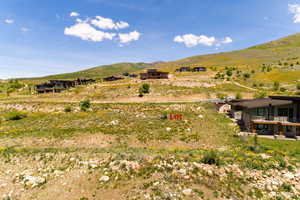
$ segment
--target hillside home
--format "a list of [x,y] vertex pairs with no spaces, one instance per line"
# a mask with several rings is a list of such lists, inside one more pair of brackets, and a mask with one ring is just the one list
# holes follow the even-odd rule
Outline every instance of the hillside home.
[[75,84],[78,85],[85,85],[89,84],[94,83],[97,81],[93,79],[83,79],[77,78],[79,79],[75,80]]
[[74,87],[77,85],[85,85],[91,83],[93,83],[97,80],[91,79],[79,79],[79,78],[76,80],[51,80],[47,83],[39,84],[36,85],[36,92],[41,93],[47,93],[51,92],[54,93],[58,93],[69,88]]
[[50,92],[54,93],[58,93],[65,89],[66,88],[59,87],[52,83],[44,83],[42,84],[37,84],[36,87],[36,92],[39,93],[50,93]]
[[169,78],[169,74],[170,73],[166,72],[157,71],[157,69],[148,69],[146,73],[140,73],[140,76],[141,80],[152,79],[167,79]]
[[56,85],[54,86],[60,88],[64,88],[66,89],[72,87],[74,87],[76,85],[76,81],[66,80],[50,80],[49,82],[54,85]]
[[102,79],[104,80],[102,81],[107,81],[105,82],[109,81],[113,81],[122,80],[123,78],[122,77],[110,76]]
[[230,113],[238,122],[242,130],[245,130],[254,133],[262,134],[267,135],[279,135],[289,137],[296,137],[300,136],[300,97],[284,96],[270,96],[269,98],[265,98],[242,100],[236,100],[229,102],[231,109]]
[[177,69],[176,68],[176,72],[188,72],[193,70],[189,67],[181,67]]
[[129,74],[129,77],[134,78],[138,77],[138,75],[136,74]]
[[205,67],[195,67],[191,70],[194,72],[207,71],[207,68]]
[[207,71],[207,68],[205,67],[193,67],[195,68],[187,67],[181,67],[177,69],[174,71],[179,72],[191,72],[189,71],[194,72]]
[[125,72],[124,71],[123,76],[131,77],[129,78],[134,78],[138,76],[139,75],[137,75],[133,73],[131,74],[127,72]]

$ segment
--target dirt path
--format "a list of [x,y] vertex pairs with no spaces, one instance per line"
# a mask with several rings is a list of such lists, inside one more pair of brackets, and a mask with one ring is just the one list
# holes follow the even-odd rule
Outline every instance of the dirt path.
[[257,91],[257,89],[246,86],[234,81],[232,83],[240,87],[242,87],[253,91]]
[[[157,103],[188,102],[193,102],[206,101],[208,100],[206,96],[206,94],[194,94],[190,95],[182,96],[175,97],[177,96],[151,96],[137,97],[125,97],[112,99],[102,100],[92,100],[92,103]],[[61,98],[53,99],[42,98],[38,98],[33,100],[31,99],[23,99],[22,102],[35,103],[43,103],[41,102],[45,103],[49,102],[54,103],[78,103],[81,101],[77,100],[73,100]],[[0,103],[16,103],[20,102],[20,100],[0,100]]]

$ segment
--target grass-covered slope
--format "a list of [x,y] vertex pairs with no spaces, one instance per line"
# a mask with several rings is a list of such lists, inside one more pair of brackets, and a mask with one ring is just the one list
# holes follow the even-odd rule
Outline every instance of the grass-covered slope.
[[[216,112],[212,104],[193,103],[135,104],[98,104],[92,103],[91,108],[85,112],[79,111],[79,103],[51,103],[33,103],[13,104],[18,110],[0,108],[0,129],[0,178],[1,182],[0,193],[4,199],[80,200],[111,199],[120,200],[136,200],[140,199],[159,200],[188,200],[197,199],[202,200],[243,199],[279,200],[284,199],[298,200],[300,193],[300,171],[299,164],[300,148],[298,141],[276,140],[258,138],[256,146],[252,137],[238,137],[239,128],[229,118]],[[182,114],[182,120],[171,120],[169,114]],[[28,108],[26,114],[20,106]],[[72,108],[67,112],[62,111],[67,107]],[[18,120],[11,116],[21,116]]]
[[116,64],[100,66],[81,71],[77,72],[61,74],[53,75],[40,78],[43,79],[65,79],[86,78],[102,78],[108,76],[116,75],[120,75],[125,72],[129,72],[129,73],[138,71],[145,68],[149,66],[149,64],[143,63],[118,63]]
[[246,49],[229,52],[214,54],[195,56],[171,62],[162,63],[156,66],[166,70],[173,71],[177,68],[183,66],[198,66],[198,65],[210,67],[213,66],[217,67],[220,66],[229,66],[252,65],[271,64],[275,62],[279,61],[283,59],[296,57],[300,55],[300,34],[296,34],[260,45],[254,46]]

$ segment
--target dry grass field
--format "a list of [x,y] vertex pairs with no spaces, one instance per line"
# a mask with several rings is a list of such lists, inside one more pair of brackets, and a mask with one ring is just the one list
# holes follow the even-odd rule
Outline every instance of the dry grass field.
[[[259,150],[253,151],[253,140],[249,138],[238,138],[239,129],[230,119],[223,115],[216,113],[213,105],[200,103],[139,103],[99,104],[93,103],[87,111],[81,111],[78,103],[20,102],[18,103],[7,103],[1,109],[0,140],[0,154],[1,170],[0,191],[4,199],[94,199],[221,199],[236,198],[275,199],[282,198],[297,199],[299,195],[299,175],[300,146],[298,142],[288,141],[278,141],[259,139]],[[172,114],[182,114],[182,120],[172,120],[168,117]],[[70,110],[66,111],[67,106]]]

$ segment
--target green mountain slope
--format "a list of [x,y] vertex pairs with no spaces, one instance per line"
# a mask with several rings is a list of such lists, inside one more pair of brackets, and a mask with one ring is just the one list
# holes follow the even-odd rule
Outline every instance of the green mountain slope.
[[142,63],[119,63],[117,64],[116,64],[100,66],[77,72],[61,74],[46,76],[47,77],[36,78],[39,79],[66,79],[87,78],[102,78],[107,76],[116,75],[120,75],[125,72],[130,72],[128,73],[140,71],[145,68],[150,66],[150,64]]
[[209,67],[212,66],[230,66],[251,65],[272,64],[288,58],[291,58],[300,56],[300,33],[285,37],[278,40],[255,46],[246,49],[229,52],[214,54],[195,56],[171,62],[168,62],[157,65],[157,67],[170,71],[172,71],[179,67],[184,66],[194,66],[201,65]]
[[61,74],[54,75],[38,78],[35,79],[63,79],[86,78],[101,78],[113,75],[119,75],[125,72],[136,72],[145,68],[154,67],[166,71],[174,72],[176,68],[184,66],[200,66],[213,67],[236,66],[234,67],[242,66],[257,67],[263,64],[271,64],[271,65],[291,59],[298,61],[300,57],[300,33],[298,33],[278,40],[255,46],[246,49],[229,52],[195,56],[169,62],[159,62],[151,64],[141,63],[121,63],[96,67],[78,72]]

